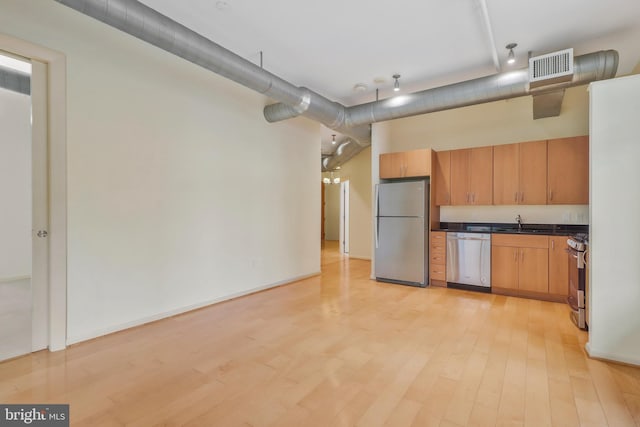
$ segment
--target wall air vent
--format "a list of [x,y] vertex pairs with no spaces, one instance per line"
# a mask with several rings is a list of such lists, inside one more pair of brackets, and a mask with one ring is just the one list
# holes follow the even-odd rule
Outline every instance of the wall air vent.
[[529,61],[529,79],[530,87],[533,88],[561,82],[571,81],[573,76],[574,70],[573,48],[569,48],[564,50],[530,58]]

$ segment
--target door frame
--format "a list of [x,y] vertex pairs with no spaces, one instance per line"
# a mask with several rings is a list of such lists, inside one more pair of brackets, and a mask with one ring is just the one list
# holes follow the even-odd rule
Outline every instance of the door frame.
[[340,183],[340,231],[339,235],[340,243],[340,252],[349,255],[350,237],[350,229],[349,225],[350,221],[350,211],[349,207],[350,195],[350,187],[349,180],[345,180]]
[[[34,67],[34,72],[39,73],[46,71],[46,76],[34,76],[34,82],[41,82],[46,85],[46,125],[38,118],[38,114],[34,111],[34,129],[44,125],[46,131],[33,133],[33,138],[38,137],[46,138],[48,177],[48,247],[49,253],[48,298],[48,346],[50,351],[62,350],[66,347],[67,333],[67,242],[66,129],[66,58],[64,54],[41,46],[0,33],[0,50],[43,63],[45,67]],[[34,88],[42,90],[41,84],[36,84]]]

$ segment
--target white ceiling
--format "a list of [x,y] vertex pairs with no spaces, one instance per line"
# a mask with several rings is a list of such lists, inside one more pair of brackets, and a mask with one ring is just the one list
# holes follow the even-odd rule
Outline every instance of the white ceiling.
[[[364,0],[329,0],[317,1],[283,0],[140,0],[146,4],[248,60],[259,63],[262,50],[264,68],[296,85],[308,87],[330,99],[349,105],[373,101],[377,87],[381,99],[392,95],[393,73],[399,73],[402,92],[411,92],[496,73],[492,52],[497,51],[501,69],[507,71],[505,46],[512,41],[517,43],[515,68],[526,68],[529,50],[535,55],[573,47],[576,56],[602,49],[616,49],[621,54],[618,75],[629,73],[640,61],[640,0],[538,0],[534,2],[507,0],[485,0],[494,43],[483,15],[482,0],[398,0],[391,2]],[[323,131],[323,152],[331,150],[331,129]],[[368,89],[358,93],[353,87],[360,82]]]

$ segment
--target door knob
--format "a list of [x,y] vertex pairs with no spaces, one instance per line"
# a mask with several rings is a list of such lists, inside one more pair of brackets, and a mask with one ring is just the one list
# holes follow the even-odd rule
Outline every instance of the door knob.
[[48,236],[48,232],[45,230],[40,230],[37,232],[37,236],[41,238],[44,238]]

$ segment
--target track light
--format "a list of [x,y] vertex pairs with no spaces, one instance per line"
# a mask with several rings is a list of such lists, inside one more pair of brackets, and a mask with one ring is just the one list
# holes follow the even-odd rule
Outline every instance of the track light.
[[332,134],[332,145],[335,145],[336,143],[336,135],[334,134]]
[[393,90],[397,92],[398,91],[400,90],[400,86],[399,81],[398,79],[401,77],[400,74],[395,74],[392,76],[395,80],[394,84],[394,88]]
[[517,45],[517,43],[508,43],[510,44],[506,45],[506,49],[509,49],[508,57],[507,58],[507,62],[508,64],[512,64],[515,63],[515,55],[513,50]]

